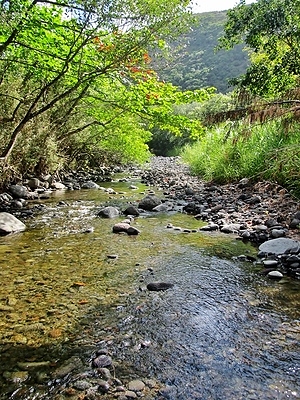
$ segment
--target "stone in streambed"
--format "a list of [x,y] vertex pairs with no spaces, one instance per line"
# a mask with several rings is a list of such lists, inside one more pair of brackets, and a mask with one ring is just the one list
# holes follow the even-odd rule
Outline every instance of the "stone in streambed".
[[275,270],[276,271],[271,271],[267,274],[268,278],[276,280],[279,280],[283,278],[283,274],[279,271]]
[[221,229],[221,232],[224,233],[236,233],[240,231],[241,227],[241,225],[239,224],[228,224],[224,225]]
[[119,216],[119,210],[116,208],[112,206],[107,206],[99,211],[98,216],[105,218],[114,218],[118,216]]
[[123,232],[128,234],[129,235],[138,235],[140,232],[137,228],[133,227],[129,224],[127,223],[122,222],[115,224],[113,227],[113,232],[116,233],[123,233]]
[[174,285],[172,283],[162,282],[152,282],[147,285],[147,289],[150,291],[164,291],[168,289],[173,287]]
[[135,206],[131,205],[130,205],[122,212],[126,215],[139,216],[140,214],[138,210]]
[[21,198],[27,199],[30,195],[27,188],[25,186],[21,185],[12,185],[9,187],[9,191],[12,196],[16,199]]
[[93,367],[98,368],[102,368],[107,367],[111,365],[112,365],[112,359],[110,356],[103,354],[100,355],[94,359],[92,363]]
[[74,356],[67,360],[66,360],[64,364],[59,367],[56,371],[55,370],[52,376],[56,379],[61,378],[62,378],[67,375],[71,372],[76,369],[82,368],[82,362],[80,358],[75,356]]
[[151,211],[152,210],[157,206],[161,204],[161,200],[155,195],[153,194],[149,194],[140,200],[139,204],[139,208],[143,209],[147,211]]
[[9,213],[5,212],[1,212],[0,215],[0,235],[6,235],[12,233],[20,232],[25,230],[26,228],[25,224],[23,223],[19,220],[13,215]]
[[129,391],[138,392],[140,392],[144,390],[145,388],[145,383],[140,380],[133,380],[128,383],[128,387]]
[[99,185],[92,181],[86,181],[88,182],[84,182],[81,186],[82,189],[99,189],[100,187]]
[[259,251],[262,253],[273,254],[277,255],[281,254],[294,253],[299,253],[300,251],[300,242],[292,239],[284,238],[277,238],[275,239],[269,240],[263,243],[259,246]]

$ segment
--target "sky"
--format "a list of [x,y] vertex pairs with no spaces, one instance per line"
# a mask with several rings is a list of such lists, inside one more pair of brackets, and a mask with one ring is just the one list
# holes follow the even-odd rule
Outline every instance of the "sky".
[[[231,8],[232,8],[239,3],[239,0],[194,0],[193,12],[198,13],[206,12],[211,11],[220,11],[227,10]],[[247,0],[246,3],[249,4],[255,1],[251,0]]]

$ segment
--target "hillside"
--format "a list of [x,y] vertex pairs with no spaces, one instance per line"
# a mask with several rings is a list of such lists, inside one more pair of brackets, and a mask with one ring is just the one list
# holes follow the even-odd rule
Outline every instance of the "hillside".
[[195,89],[207,86],[213,86],[217,88],[218,92],[225,93],[230,90],[228,83],[229,79],[234,78],[244,73],[249,63],[247,52],[243,50],[243,46],[237,46],[233,49],[229,51],[222,50],[218,51],[214,50],[218,43],[218,38],[222,36],[224,24],[226,20],[226,10],[219,12],[212,12],[197,14],[195,17],[197,21],[190,33],[183,38],[176,56],[167,67],[162,68],[159,72],[162,79],[169,81],[183,89]]

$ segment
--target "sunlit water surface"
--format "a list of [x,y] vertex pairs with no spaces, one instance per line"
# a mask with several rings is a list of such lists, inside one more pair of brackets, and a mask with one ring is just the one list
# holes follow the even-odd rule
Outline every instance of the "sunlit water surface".
[[[113,357],[117,361],[119,377],[153,377],[164,385],[163,398],[183,400],[210,399],[300,399],[299,382],[299,328],[299,282],[284,279],[280,282],[269,281],[258,275],[254,265],[231,260],[233,256],[256,253],[255,249],[230,236],[194,232],[201,224],[192,217],[181,213],[167,214],[144,214],[133,223],[142,232],[137,236],[112,234],[112,225],[124,217],[113,220],[101,219],[95,215],[103,205],[114,204],[124,208],[127,203],[142,197],[145,187],[138,183],[139,189],[133,192],[128,189],[130,182],[108,184],[120,194],[110,195],[100,190],[62,192],[45,202],[45,210],[33,219],[26,221],[27,229],[24,233],[0,238],[0,275],[2,284],[0,291],[0,335],[1,341],[0,398],[14,398],[12,388],[24,387],[24,399],[48,398],[38,396],[38,386],[45,381],[42,365],[39,376],[26,376],[25,382],[9,379],[20,371],[24,362],[48,362],[47,367],[63,361],[75,349],[86,353],[88,346],[111,337],[114,343]],[[174,283],[174,287],[164,292],[150,292],[145,289],[148,282],[163,281]],[[190,233],[165,228],[168,223],[190,229]],[[62,199],[67,205],[57,205]],[[94,232],[85,232],[92,227]]]

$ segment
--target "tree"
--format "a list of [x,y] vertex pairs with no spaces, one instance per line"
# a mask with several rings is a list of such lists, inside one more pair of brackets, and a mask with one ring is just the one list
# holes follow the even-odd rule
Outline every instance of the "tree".
[[[109,125],[120,120],[121,115],[128,123],[135,113],[140,130],[142,124],[141,117],[172,126],[175,132],[177,120],[171,117],[171,101],[182,101],[184,96],[175,90],[169,101],[167,98],[172,90],[160,82],[155,74],[149,67],[148,50],[164,46],[164,40],[168,35],[172,40],[188,25],[190,16],[186,9],[190,1],[178,0],[133,1],[129,0],[51,0],[46,1],[32,0],[3,0],[0,4],[0,97],[4,106],[0,118],[1,134],[0,157],[6,165],[13,151],[18,154],[17,148],[32,137],[34,132],[44,131],[45,141],[48,133],[55,136],[66,149],[76,142],[75,137],[83,132],[87,133],[87,142],[107,131]],[[106,134],[103,139],[108,140]]]
[[300,11],[300,0],[259,0],[247,6],[244,1],[240,1],[240,4],[228,12],[224,35],[220,42],[220,47],[227,48],[231,48],[239,43],[245,42],[251,52],[251,64],[246,73],[246,74],[233,82],[241,88],[245,88],[255,95],[270,97],[278,96],[296,87],[299,83],[300,67],[300,21],[299,17]]

